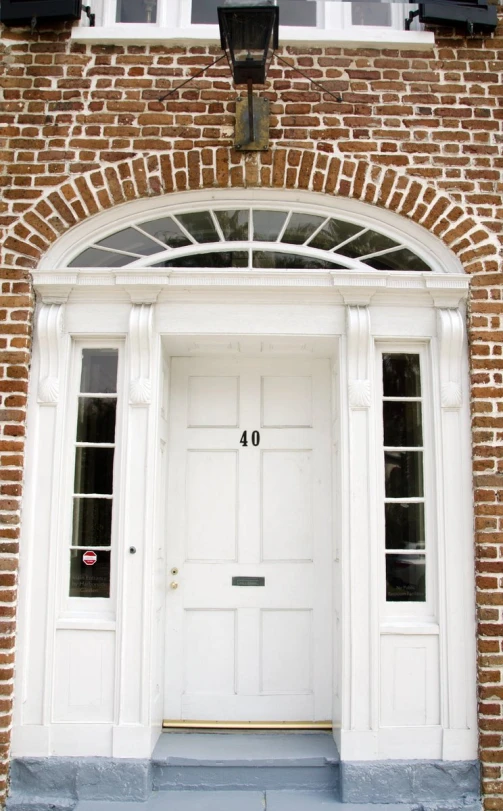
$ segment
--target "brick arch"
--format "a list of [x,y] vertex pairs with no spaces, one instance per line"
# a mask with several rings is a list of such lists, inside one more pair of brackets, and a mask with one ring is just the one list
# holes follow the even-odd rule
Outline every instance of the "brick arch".
[[72,227],[94,215],[125,202],[177,192],[193,190],[254,187],[275,189],[308,190],[331,196],[346,197],[369,203],[411,219],[437,236],[457,255],[468,273],[493,272],[497,269],[495,235],[476,218],[467,215],[460,205],[422,180],[408,177],[398,171],[362,160],[348,160],[309,150],[279,147],[270,152],[241,154],[228,147],[138,156],[67,180],[22,214],[4,244],[5,265],[34,268],[53,242]]

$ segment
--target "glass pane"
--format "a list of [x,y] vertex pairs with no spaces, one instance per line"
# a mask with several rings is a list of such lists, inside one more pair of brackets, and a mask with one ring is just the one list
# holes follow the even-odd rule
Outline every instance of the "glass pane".
[[[228,211],[221,211],[215,212],[218,221],[223,233],[225,239],[230,241],[243,240],[247,241],[249,238],[249,210],[230,210]],[[217,1],[221,4],[221,0]]]
[[190,241],[175,222],[171,218],[167,217],[152,221],[142,223],[139,227],[156,238],[169,247],[173,248],[184,247],[192,243]]
[[389,354],[385,353],[383,356],[383,390],[384,396],[395,397],[419,397],[421,393],[420,368],[419,354]]
[[84,498],[74,498],[72,545],[89,547],[100,546],[109,546],[111,542],[112,499]]
[[159,252],[162,248],[134,228],[126,228],[95,243],[99,246],[125,251],[142,255],[149,255]]
[[279,7],[279,20],[281,25],[292,26],[316,26],[316,2],[313,0],[278,0],[277,4]]
[[386,549],[424,549],[425,544],[424,503],[410,503],[406,504],[394,503],[386,503],[385,508],[385,523]]
[[82,350],[82,365],[80,391],[84,393],[115,393],[117,390],[117,381],[118,349],[93,349],[87,348]]
[[385,485],[386,497],[392,498],[423,497],[423,453],[419,451],[386,451],[384,455],[385,459]]
[[342,266],[337,264],[311,257],[293,254],[270,251],[253,251],[253,268],[299,269],[308,270],[325,269],[330,270],[337,269],[341,269]]
[[425,569],[425,555],[409,555],[387,554],[386,559],[386,600],[394,602],[424,602],[426,598]]
[[205,268],[241,268],[248,267],[248,251],[236,252],[223,251],[182,257],[157,264],[155,267]]
[[404,446],[411,447],[418,446],[422,446],[423,442],[422,435],[422,422],[421,403],[417,402],[407,402],[383,401],[383,408],[384,440],[384,445],[397,447]]
[[393,504],[384,504],[386,523],[386,549],[424,549],[425,534],[424,521],[424,504]]
[[401,249],[381,256],[363,260],[365,263],[378,270],[398,270],[421,271],[431,271],[430,266],[426,264],[423,260],[411,251],[407,249]]
[[216,242],[220,241],[212,219],[209,212],[191,212],[177,215],[177,218],[197,242],[201,243],[210,242]]
[[114,448],[84,447],[76,447],[76,454],[74,488],[74,492],[84,494],[99,494],[108,495],[113,493],[113,470]]
[[339,252],[348,257],[357,258],[374,252],[388,249],[397,245],[397,242],[379,233],[372,231],[367,231],[357,237],[347,245],[341,248]]
[[217,7],[223,5],[223,0],[192,0],[191,20],[192,24],[212,24],[217,25],[218,23]]
[[381,26],[391,26],[391,9],[388,2],[377,2],[351,2],[352,24],[355,25]]
[[97,549],[96,553],[97,559],[93,565],[86,565],[83,560],[84,551],[80,550],[70,550],[70,587],[69,591],[70,597],[109,598],[110,594],[110,551],[105,551]]
[[318,233],[308,245],[323,250],[330,250],[341,243],[358,233],[362,230],[362,226],[338,220],[332,219]]
[[276,211],[258,211],[253,211],[253,239],[257,241],[268,241],[273,242],[277,240],[286,219],[288,213]]
[[88,248],[71,261],[68,266],[71,267],[118,267],[123,266],[135,261],[134,257],[129,256],[108,251],[104,251],[97,248]]
[[117,0],[116,22],[132,23],[136,22],[145,23],[155,23],[157,16],[157,0]]
[[293,244],[303,244],[322,223],[325,218],[313,215],[298,213],[294,213],[291,217],[286,230],[281,241]]
[[79,398],[78,410],[77,439],[78,442],[98,443],[113,443],[115,438],[116,399],[94,398],[89,398]]

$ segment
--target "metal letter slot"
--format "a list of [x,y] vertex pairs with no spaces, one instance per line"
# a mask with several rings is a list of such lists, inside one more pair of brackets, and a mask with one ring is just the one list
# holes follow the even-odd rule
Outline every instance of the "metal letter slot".
[[255,577],[241,576],[232,577],[232,586],[256,586],[265,586],[265,577]]

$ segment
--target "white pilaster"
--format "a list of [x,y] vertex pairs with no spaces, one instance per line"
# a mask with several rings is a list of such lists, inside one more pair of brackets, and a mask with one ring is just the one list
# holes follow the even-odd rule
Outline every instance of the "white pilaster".
[[464,759],[476,756],[477,745],[474,690],[467,687],[474,684],[475,650],[466,629],[472,628],[474,640],[473,571],[468,564],[473,557],[472,546],[472,511],[470,502],[463,496],[468,490],[467,473],[469,469],[469,427],[463,407],[462,363],[465,345],[464,317],[458,309],[438,308],[437,315],[439,352],[440,432],[440,458],[439,473],[443,506],[439,513],[442,517],[439,528],[439,564],[440,582],[445,581],[445,588],[441,590],[440,617],[444,647],[443,663],[446,669],[445,692],[443,755],[444,759]]
[[372,539],[372,502],[371,489],[375,484],[373,437],[371,414],[371,349],[370,314],[368,306],[350,304],[346,307],[347,325],[347,369],[348,415],[347,478],[349,490],[348,506],[347,537],[344,542],[342,575],[343,589],[343,601],[344,655],[349,666],[344,668],[345,676],[342,727],[340,736],[341,758],[345,760],[361,760],[374,759],[377,754],[376,705],[377,667],[375,649],[377,611],[373,611],[374,597],[375,566]]
[[153,303],[132,303],[129,322],[128,349],[128,367],[126,371],[126,384],[128,395],[125,444],[124,491],[123,545],[121,550],[123,575],[118,597],[120,669],[119,678],[119,713],[118,724],[113,731],[113,755],[117,757],[146,757],[150,756],[151,740],[149,703],[150,619],[150,576],[152,556],[153,498],[155,488],[153,479],[154,463],[153,435],[155,430],[152,405],[152,383],[154,363],[152,355]]
[[51,720],[52,666],[54,644],[55,596],[57,591],[58,545],[60,522],[61,488],[63,484],[63,475],[65,403],[60,401],[61,381],[65,379],[68,339],[63,330],[64,303],[41,303],[38,311],[35,332],[37,347],[33,363],[34,377],[30,384],[36,396],[31,400],[28,419],[27,465],[31,468],[31,475],[25,491],[22,549],[24,573],[21,586],[19,612],[21,627],[29,630],[31,641],[29,648],[24,638],[20,639],[18,665],[23,674],[21,716],[24,725],[21,745],[32,754],[50,754],[49,724]]

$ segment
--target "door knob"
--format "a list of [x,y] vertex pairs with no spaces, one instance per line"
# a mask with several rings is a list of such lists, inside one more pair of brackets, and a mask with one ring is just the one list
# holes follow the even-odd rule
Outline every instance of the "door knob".
[[178,587],[178,583],[174,581],[173,580],[170,584],[170,588],[173,590],[176,590]]

